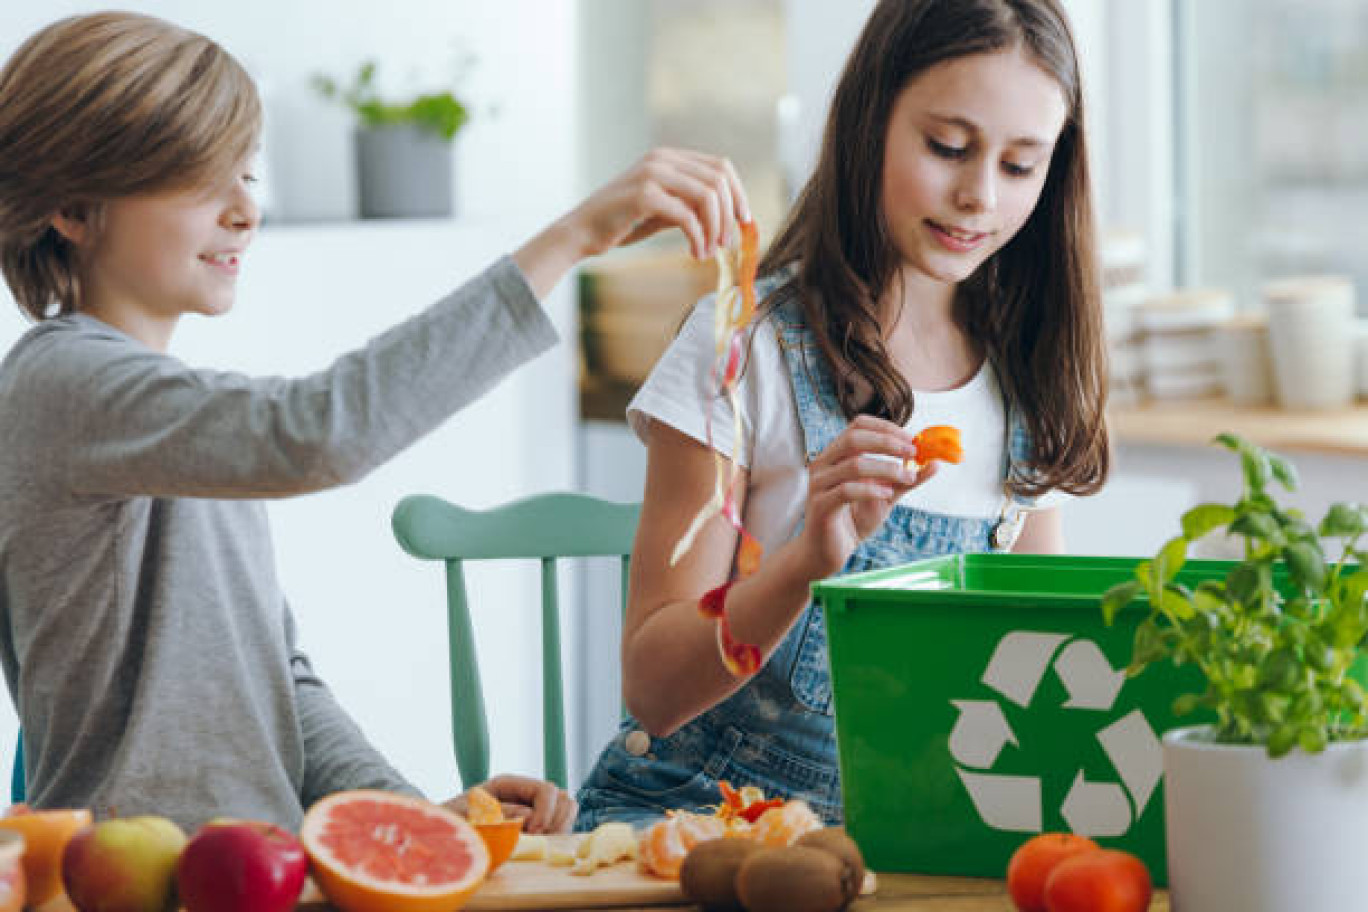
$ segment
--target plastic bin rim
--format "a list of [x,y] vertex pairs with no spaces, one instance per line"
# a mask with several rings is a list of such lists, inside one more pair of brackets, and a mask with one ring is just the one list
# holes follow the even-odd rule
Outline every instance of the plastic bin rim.
[[[924,559],[896,566],[835,577],[815,583],[812,588],[814,598],[833,607],[843,607],[848,599],[856,597],[867,602],[893,601],[918,603],[943,601],[949,593],[960,604],[1015,604],[1045,602],[1055,605],[1099,605],[1102,593],[1063,593],[1030,589],[975,589],[956,586],[938,588],[890,587],[888,581],[919,574],[944,579],[947,565],[960,572],[975,564],[994,564],[1015,570],[1046,569],[1052,572],[1076,572],[1119,571],[1124,575],[1115,582],[1126,580],[1135,566],[1150,557],[1099,557],[1089,556],[986,553],[950,555]],[[1238,563],[1228,560],[1188,559],[1179,578],[1205,571],[1202,575],[1222,576]],[[1131,604],[1144,602],[1144,596],[1138,596]]]

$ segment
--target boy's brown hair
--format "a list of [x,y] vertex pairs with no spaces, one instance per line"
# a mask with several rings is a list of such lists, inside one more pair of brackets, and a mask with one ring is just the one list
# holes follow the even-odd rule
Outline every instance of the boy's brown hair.
[[[1108,474],[1110,453],[1106,424],[1107,372],[1079,67],[1068,21],[1058,0],[880,0],[857,42],[834,93],[821,152],[813,174],[759,268],[765,274],[799,263],[797,278],[780,293],[799,295],[808,321],[834,371],[839,400],[848,416],[866,411],[905,425],[913,411],[913,393],[893,364],[883,343],[880,303],[895,278],[900,259],[887,230],[880,203],[885,139],[894,101],[903,88],[935,64],[965,56],[1021,48],[1059,83],[1070,109],[1036,208],[1018,234],[957,288],[956,315],[969,334],[987,349],[1009,403],[1020,411],[1033,446],[1032,473],[1012,480],[1013,491],[1030,497],[1056,487],[1079,495],[1098,491]],[[872,399],[861,401],[856,376],[873,388]]]
[[247,159],[257,145],[262,117],[259,98],[250,77],[233,57],[208,38],[154,17],[124,12],[107,12],[58,20],[30,37],[0,69],[0,268],[21,309],[34,321],[71,313],[80,306],[77,252],[51,225],[54,216],[65,213],[98,225],[103,202],[128,195],[193,188]]

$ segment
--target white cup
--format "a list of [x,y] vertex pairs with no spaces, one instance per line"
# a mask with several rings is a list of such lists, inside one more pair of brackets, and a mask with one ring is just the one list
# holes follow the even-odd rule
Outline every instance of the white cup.
[[1355,298],[1353,285],[1346,277],[1324,276],[1286,279],[1265,284],[1263,292],[1268,311],[1270,345],[1273,359],[1275,387],[1279,403],[1287,409],[1322,410],[1349,407],[1355,395],[1354,346]]
[[1357,384],[1359,398],[1368,399],[1368,319],[1358,319],[1357,324]]
[[1259,314],[1245,314],[1232,319],[1217,329],[1217,347],[1222,367],[1223,380],[1229,397],[1235,404],[1247,406],[1264,406],[1272,400],[1274,387],[1267,316]]

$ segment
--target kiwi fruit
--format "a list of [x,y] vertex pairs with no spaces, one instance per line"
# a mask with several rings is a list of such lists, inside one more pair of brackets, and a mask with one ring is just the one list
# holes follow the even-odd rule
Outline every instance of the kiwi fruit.
[[720,838],[698,843],[686,856],[680,870],[680,885],[686,897],[702,906],[708,912],[741,912],[742,908],[736,889],[737,873],[747,858],[763,849],[760,844],[746,839]]
[[861,852],[858,846],[842,827],[826,827],[806,834],[796,841],[796,845],[819,849],[833,854],[845,864],[849,872],[848,877],[853,892],[847,897],[851,902],[858,896],[864,881],[866,868]]
[[796,845],[783,848],[766,848],[752,854],[741,866],[736,879],[736,892],[744,908],[750,912],[838,912],[848,904],[851,891],[849,880],[850,871],[840,858],[819,849]]

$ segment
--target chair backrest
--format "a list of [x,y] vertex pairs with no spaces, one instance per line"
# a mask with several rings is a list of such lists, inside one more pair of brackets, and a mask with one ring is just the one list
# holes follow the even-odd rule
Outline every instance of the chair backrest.
[[618,557],[621,565],[622,603],[625,607],[630,551],[640,513],[640,505],[616,503],[577,493],[545,493],[485,511],[469,510],[432,496],[408,496],[396,506],[392,519],[393,533],[403,549],[416,558],[445,561],[447,596],[453,745],[464,788],[489,778],[488,727],[463,571],[465,560],[537,559],[541,562],[543,687],[544,776],[563,788],[567,786],[566,751],[557,574],[557,558]]

